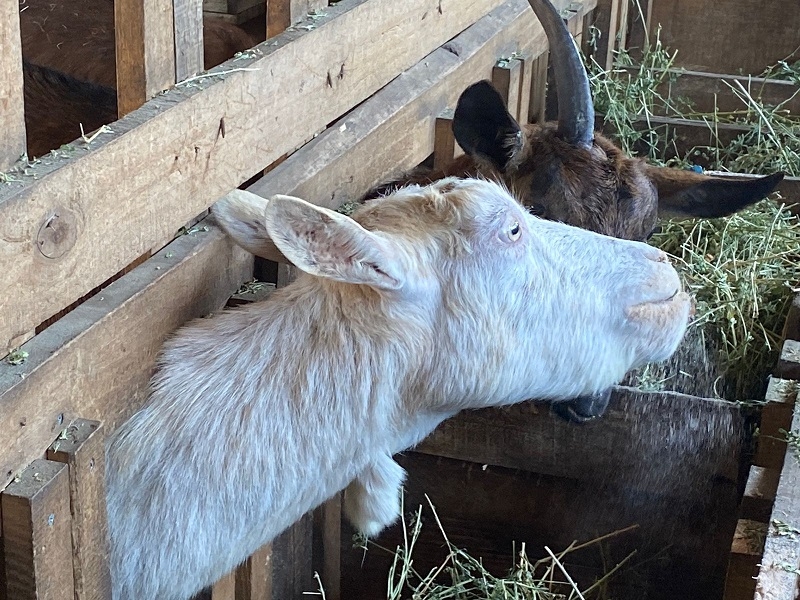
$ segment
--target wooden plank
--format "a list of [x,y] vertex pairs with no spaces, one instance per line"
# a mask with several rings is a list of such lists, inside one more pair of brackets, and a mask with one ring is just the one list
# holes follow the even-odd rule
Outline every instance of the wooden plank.
[[800,342],[795,340],[787,339],[784,342],[778,362],[775,371],[775,375],[785,379],[800,380]]
[[16,2],[3,2],[0,6],[0,172],[8,170],[26,151],[22,59],[20,36],[19,7]]
[[204,70],[203,14],[203,0],[173,0],[174,29],[175,67],[175,81],[181,81]]
[[531,99],[533,82],[532,80],[535,61],[531,53],[527,53],[520,58],[522,64],[520,82],[518,119],[521,124],[525,124],[529,122]]
[[740,517],[744,519],[753,520],[765,523],[769,521],[779,482],[780,474],[779,469],[770,469],[757,466],[751,466],[745,488],[740,508]]
[[694,70],[719,73],[742,74],[758,74],[766,67],[775,63],[796,51],[798,44],[797,32],[800,28],[800,11],[786,10],[789,5],[782,2],[762,2],[758,0],[726,0],[724,4],[714,0],[683,0],[665,1],[654,1],[650,34],[660,23],[662,43],[673,51],[677,50],[676,65]]
[[435,118],[434,126],[433,169],[443,169],[454,161],[455,155],[456,143],[452,127],[454,111],[452,109],[448,109]]
[[[790,339],[800,341],[800,293],[794,299],[787,315],[787,319],[784,327],[783,334],[783,339]],[[798,197],[800,200],[800,179],[798,179]]]
[[[400,3],[383,0],[353,0],[330,7],[312,30],[294,29],[258,47],[236,63],[238,68],[176,87],[114,124],[112,134],[102,134],[88,149],[78,146],[70,156],[43,160],[18,182],[0,187],[0,260],[5,266],[0,283],[0,347],[19,334],[29,330],[117,272],[146,251],[169,241],[176,230],[222,195],[243,182],[366,98],[497,5],[500,0],[441,0],[442,13],[428,10],[432,0],[410,0]],[[52,222],[55,214],[65,242],[48,259],[37,248],[37,236],[43,224]],[[337,79],[344,64],[344,76],[335,88],[327,86],[328,74]],[[526,1],[512,0],[521,11]]]
[[[548,47],[544,33],[526,2],[514,2],[503,4],[441,48],[437,50],[341,119],[249,188],[251,192],[267,197],[277,193],[291,193],[328,208],[338,208],[342,203],[358,197],[391,174],[413,169],[434,151],[435,118],[449,107],[454,107],[461,92],[470,84],[482,78],[489,78],[497,57],[517,52],[541,53]],[[353,171],[352,164],[360,165]]]
[[613,66],[614,51],[616,47],[616,36],[618,29],[620,5],[623,0],[598,0],[596,8],[594,12],[594,19],[593,24],[600,34],[596,40],[596,46],[592,54],[597,63],[604,67],[605,70],[610,70]]
[[788,429],[791,423],[793,408],[797,400],[797,389],[794,381],[773,377],[769,381],[765,397],[765,404],[762,408],[757,451],[752,463],[756,466],[773,469],[781,469],[783,464],[787,445],[784,437],[779,431]]
[[[653,490],[663,494],[663,478],[643,476],[641,464],[680,464],[680,470],[691,474],[695,481],[725,480],[734,485],[738,479],[738,444],[736,431],[741,427],[741,417],[733,404],[672,393],[661,392],[647,393],[621,386],[614,389],[608,411],[600,421],[576,427],[551,415],[547,404],[524,403],[501,409],[487,409],[462,413],[442,423],[415,451],[455,459],[522,470],[538,474],[582,480],[605,477],[608,473],[642,491]],[[693,431],[699,423],[715,423],[714,427],[702,434]]]
[[543,123],[546,119],[547,78],[549,58],[549,53],[545,52],[534,59],[534,63],[532,67],[530,102],[528,118],[528,122],[533,123]]
[[731,546],[723,600],[753,600],[756,585],[755,578],[758,573],[760,560],[764,545],[764,540],[768,527],[766,523],[744,519],[739,519]]
[[287,530],[273,540],[271,564],[272,568],[271,579],[272,600],[305,600],[304,592],[315,591],[317,587],[313,575],[312,561],[313,539],[313,513],[308,513]]
[[515,58],[510,59],[502,59],[493,67],[491,81],[502,97],[507,107],[509,112],[516,120],[520,120],[519,110],[521,82],[522,78],[522,62]]
[[314,511],[313,570],[319,575],[326,600],[341,600],[341,524],[342,520],[341,499],[341,494],[337,494]]
[[111,600],[111,584],[108,560],[108,551],[105,490],[104,481],[105,455],[105,432],[100,422],[78,419],[65,428],[47,452],[47,459],[68,465],[72,537],[72,559],[74,575],[75,600]]
[[172,0],[114,0],[114,7],[118,112],[122,116],[140,107],[143,103],[174,84],[176,72],[175,31]]
[[267,38],[277,35],[289,27],[302,21],[309,13],[320,14],[327,6],[327,2],[320,0],[266,0],[267,4]]
[[652,69],[653,77],[659,79],[663,76],[663,81],[657,86],[655,91],[665,97],[684,98],[691,101],[693,111],[704,114],[709,114],[717,111],[722,113],[747,109],[748,105],[732,90],[731,85],[738,89],[737,81],[751,97],[766,105],[775,107],[779,106],[794,115],[800,114],[800,96],[797,84],[787,81],[745,76],[727,75],[679,69],[669,69],[665,76],[662,69]]
[[237,571],[233,571],[225,576],[214,584],[212,587],[211,600],[236,600],[235,594],[236,592],[236,579]]
[[[652,115],[638,117],[632,122],[633,127],[640,131],[657,131],[659,140],[659,144],[666,149],[666,158],[687,156],[694,148],[699,147],[723,148],[730,144],[736,137],[753,129],[745,125],[721,123],[711,124],[699,120],[681,119]],[[613,138],[614,133],[611,123],[603,123],[603,115],[597,115],[596,120],[596,127],[603,132]],[[633,150],[640,155],[647,155],[649,148],[646,135],[634,144]],[[705,157],[693,154],[691,158],[694,163],[704,167],[709,166],[709,160]]]
[[[756,598],[781,600],[794,600],[797,596],[800,579],[800,451],[795,443],[788,448],[781,473],[769,530],[765,543],[756,585]],[[786,429],[800,436],[800,408],[796,405],[791,427]]]
[[15,600],[74,600],[68,466],[56,462],[37,459],[12,482],[0,496],[2,507],[2,525],[8,598]]
[[[4,433],[4,442],[0,457],[0,486],[4,484],[42,452],[72,419],[79,417],[103,421],[107,435],[141,406],[145,399],[156,356],[167,336],[186,321],[220,308],[242,282],[251,279],[252,257],[231,244],[226,235],[214,227],[204,232],[205,223],[194,233],[180,237],[152,258],[103,290],[25,345],[29,355],[23,364],[16,366],[0,363],[0,428]],[[154,318],[153,308],[158,306],[158,316]]]
[[630,55],[636,60],[641,61],[642,54],[644,49],[649,43],[649,33],[651,29],[652,15],[654,0],[637,0],[629,10],[629,15],[627,27],[627,42],[626,47]]
[[268,544],[258,550],[245,561],[236,571],[235,584],[235,600],[273,600],[273,581],[272,577],[273,561],[272,545]]

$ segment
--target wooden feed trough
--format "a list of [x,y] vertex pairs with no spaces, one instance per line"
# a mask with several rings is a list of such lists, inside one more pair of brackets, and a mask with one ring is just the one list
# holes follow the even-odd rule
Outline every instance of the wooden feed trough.
[[[292,193],[333,209],[392,174],[431,159],[444,164],[458,151],[449,130],[449,115],[461,90],[478,79],[491,78],[509,100],[510,111],[522,120],[544,115],[548,42],[525,0],[344,0],[282,32],[268,30],[269,39],[244,55],[197,77],[201,5],[158,0],[146,4],[117,0],[117,18],[131,24],[117,41],[120,120],[95,137],[76,141],[72,152],[49,155],[31,165],[17,160],[25,150],[18,16],[10,4],[0,18],[0,87],[7,97],[1,117],[0,255],[4,257],[0,327],[4,359],[0,366],[0,422],[7,441],[0,450],[0,502],[3,545],[0,598],[110,599],[106,553],[102,447],[109,434],[143,404],[157,352],[166,336],[191,318],[263,296],[270,286],[240,287],[253,277],[253,258],[231,244],[205,212],[220,197],[239,185],[263,195]],[[666,566],[644,567],[644,582],[625,582],[633,591],[667,583],[668,576],[697,579],[700,591],[721,591],[725,580],[747,582],[761,549],[729,554],[738,520],[788,522],[798,502],[789,489],[796,467],[779,441],[762,435],[759,451],[773,458],[757,465],[767,486],[751,474],[746,500],[739,505],[739,415],[726,404],[677,394],[648,394],[619,387],[605,420],[579,429],[559,422],[536,404],[464,414],[448,422],[415,451],[400,459],[409,471],[407,506],[430,494],[455,539],[485,554],[487,563],[507,567],[511,540],[527,541],[530,549],[569,543],[574,533],[612,528],[649,516],[624,542],[630,549],[670,541]],[[316,571],[329,600],[378,597],[387,575],[380,554],[352,551],[337,497],[307,516],[213,587],[213,600],[287,600],[317,589]],[[793,560],[797,538],[777,528],[766,537],[763,563]],[[578,36],[594,18],[595,0],[571,4],[570,28]],[[775,394],[773,428],[791,430],[789,398]],[[590,579],[600,568],[596,557],[582,557],[574,563],[576,577]],[[292,15],[296,3],[270,0],[263,13]],[[674,465],[668,490],[652,466]],[[781,377],[794,377],[791,354],[784,355]],[[761,570],[765,577],[792,577],[791,570]],[[400,533],[396,526],[378,540],[388,544]],[[431,555],[438,550],[432,538],[420,546]],[[787,332],[800,330],[797,317],[790,317]]]

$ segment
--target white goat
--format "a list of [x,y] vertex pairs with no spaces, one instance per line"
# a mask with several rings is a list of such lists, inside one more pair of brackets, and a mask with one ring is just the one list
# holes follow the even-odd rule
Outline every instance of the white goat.
[[410,187],[360,208],[353,219],[294,198],[278,196],[268,200],[237,191],[215,208],[223,220],[239,232],[238,241],[257,251],[259,240],[271,238],[284,255],[306,273],[265,301],[194,322],[177,333],[165,346],[147,405],[114,433],[107,452],[108,513],[115,600],[185,600],[225,574],[307,512],[347,486],[346,514],[360,530],[372,536],[397,518],[403,472],[391,456],[417,443],[445,419],[462,409],[507,405],[530,398],[564,399],[605,389],[638,364],[671,356],[685,330],[691,302],[664,253],[645,244],[614,239],[531,216],[501,187],[488,181],[447,179],[427,187]]

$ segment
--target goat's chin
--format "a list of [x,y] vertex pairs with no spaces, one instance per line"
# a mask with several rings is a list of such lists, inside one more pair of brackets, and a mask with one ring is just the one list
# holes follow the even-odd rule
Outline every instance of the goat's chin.
[[627,310],[628,321],[643,335],[642,354],[639,363],[659,362],[669,359],[675,351],[683,338],[688,325],[689,319],[694,309],[693,299],[687,292],[678,292],[672,296],[659,301],[642,303],[631,307]]

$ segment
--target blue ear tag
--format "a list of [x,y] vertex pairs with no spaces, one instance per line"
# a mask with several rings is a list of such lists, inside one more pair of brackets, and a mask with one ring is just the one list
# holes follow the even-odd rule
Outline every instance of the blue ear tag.
[[702,174],[704,172],[703,168],[699,165],[691,165],[689,168],[691,171]]

